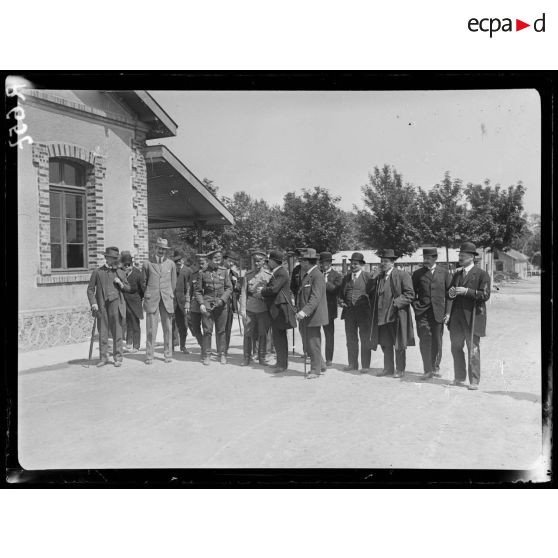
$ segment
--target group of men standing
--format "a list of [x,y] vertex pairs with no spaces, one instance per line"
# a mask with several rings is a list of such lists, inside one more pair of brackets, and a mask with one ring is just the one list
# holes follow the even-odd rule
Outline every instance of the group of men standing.
[[[146,312],[146,364],[152,364],[158,324],[161,320],[164,337],[164,362],[171,362],[175,343],[186,353],[187,331],[191,331],[200,347],[201,363],[210,365],[213,330],[216,336],[217,360],[226,365],[234,312],[240,316],[244,325],[242,366],[253,364],[255,348],[259,365],[269,365],[279,374],[288,368],[288,330],[298,326],[302,340],[305,364],[309,356],[310,370],[305,377],[317,378],[333,363],[335,322],[340,307],[345,326],[348,362],[345,371],[359,371],[370,371],[371,351],[381,347],[383,354],[382,376],[403,377],[406,367],[406,347],[415,345],[412,308],[416,319],[425,380],[439,374],[444,323],[449,327],[456,385],[465,385],[467,370],[463,349],[466,342],[469,352],[469,389],[477,389],[480,379],[480,340],[486,329],[486,302],[490,295],[489,275],[474,264],[475,245],[465,242],[459,252],[460,269],[453,275],[437,263],[437,249],[428,247],[423,250],[424,266],[411,274],[394,266],[398,256],[390,249],[380,251],[380,272],[366,272],[363,254],[356,252],[350,257],[350,271],[343,276],[332,267],[332,254],[308,248],[297,249],[298,263],[290,274],[285,265],[287,255],[277,250],[268,253],[255,248],[251,253],[252,269],[241,278],[238,254],[216,250],[206,254],[197,254],[197,271],[185,263],[183,254],[175,251],[173,259],[167,257],[169,247],[166,239],[158,239],[154,257],[143,263],[141,271],[133,267],[130,254],[112,246],[105,251],[106,264],[93,272],[88,288],[88,295],[92,310],[97,317],[100,339],[101,367],[108,363],[108,330],[112,332],[115,367],[122,363],[122,329],[126,323],[127,350],[134,353],[139,349],[140,321]],[[275,364],[269,362],[271,346],[277,355]],[[322,328],[325,336],[325,360],[322,356]]]

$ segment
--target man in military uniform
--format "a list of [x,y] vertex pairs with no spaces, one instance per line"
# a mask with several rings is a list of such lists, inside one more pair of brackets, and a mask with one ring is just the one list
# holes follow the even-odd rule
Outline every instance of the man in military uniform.
[[232,292],[228,302],[226,332],[226,349],[225,354],[228,356],[234,313],[238,313],[239,310],[238,305],[241,289],[240,271],[239,264],[240,259],[236,253],[232,251],[227,251],[223,259],[224,266],[228,271],[232,286]]
[[415,314],[420,350],[423,362],[424,375],[422,379],[428,379],[439,375],[439,369],[442,356],[442,339],[444,324],[451,307],[451,301],[446,295],[451,283],[451,275],[447,269],[436,263],[438,255],[436,248],[423,248],[424,267],[417,269],[412,275],[413,288],[415,292],[415,299],[412,304]]
[[221,364],[226,364],[227,360],[225,353],[226,349],[226,338],[227,304],[232,291],[232,286],[228,270],[222,266],[222,252],[218,249],[207,254],[209,262],[205,270],[200,272],[200,276],[195,288],[195,293],[202,317],[203,336],[202,355],[204,365],[210,365],[211,342],[213,330],[215,325],[217,352]]
[[123,292],[130,292],[130,287],[124,271],[118,268],[119,256],[119,249],[113,246],[107,248],[104,254],[106,263],[93,271],[87,288],[87,294],[93,316],[97,319],[97,325],[99,333],[100,362],[96,366],[101,367],[108,364],[108,336],[110,328],[113,341],[113,348],[114,366],[119,367],[122,363],[123,343],[122,339],[123,329],[123,323],[126,318],[126,304]]
[[474,264],[474,258],[477,254],[475,245],[470,242],[466,242],[461,245],[459,255],[459,264],[461,269],[453,275],[452,281],[447,293],[449,298],[453,301],[448,323],[454,367],[455,378],[453,384],[457,386],[464,386],[467,375],[467,370],[463,350],[465,342],[470,353],[469,374],[469,390],[477,390],[480,382],[480,337],[486,336],[486,302],[490,297],[490,278],[487,272]]
[[326,294],[328,310],[328,324],[323,326],[325,341],[325,348],[326,366],[330,366],[332,362],[334,350],[334,322],[338,314],[338,306],[337,299],[340,289],[342,281],[342,275],[332,268],[332,254],[329,252],[322,252],[320,255],[320,266],[326,282]]
[[203,344],[202,321],[202,317],[199,305],[195,293],[196,286],[200,281],[201,273],[207,268],[207,254],[200,254],[196,254],[197,266],[197,271],[193,272],[190,278],[189,291],[188,289],[189,297],[185,301],[185,309],[189,326],[191,331],[200,347],[200,360],[203,360]]
[[266,364],[267,337],[270,329],[271,323],[267,305],[259,290],[267,285],[271,278],[271,272],[264,268],[266,256],[265,252],[255,249],[252,253],[253,270],[247,272],[242,283],[240,299],[240,313],[244,322],[244,351],[243,366],[249,365],[252,360],[253,339],[258,337],[258,364]]

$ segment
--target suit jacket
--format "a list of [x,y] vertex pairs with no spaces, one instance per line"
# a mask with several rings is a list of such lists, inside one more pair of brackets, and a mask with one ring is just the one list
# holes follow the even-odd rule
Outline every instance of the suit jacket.
[[416,317],[419,317],[431,307],[436,321],[442,324],[445,314],[450,312],[451,308],[451,300],[447,298],[447,292],[451,283],[452,277],[448,270],[440,265],[436,265],[433,273],[426,267],[420,268],[413,272],[412,278],[413,288],[415,292],[415,298],[412,304]]
[[290,290],[294,296],[296,301],[298,295],[299,289],[300,287],[302,274],[301,265],[297,263],[293,268],[291,275],[290,284]]
[[471,326],[473,311],[475,308],[475,320],[474,335],[481,337],[486,336],[486,322],[487,318],[486,301],[489,300],[491,287],[490,282],[490,277],[487,272],[474,265],[465,278],[463,278],[463,270],[456,272],[453,276],[450,286],[462,286],[467,288],[467,294],[456,296],[453,300],[448,326],[451,331],[451,320],[457,311],[463,311],[468,325]]
[[193,273],[192,269],[189,266],[183,265],[177,277],[175,292],[174,306],[179,308],[183,311],[186,304],[190,305],[190,299],[191,277]]
[[326,284],[324,276],[317,266],[311,272],[303,276],[301,282],[297,300],[297,307],[308,316],[303,323],[308,327],[320,327],[329,323],[329,319],[326,292]]
[[[415,297],[410,274],[397,268],[393,268],[389,277],[390,286],[392,297],[391,304],[388,311],[387,318],[388,323],[394,323],[396,328],[396,336],[395,349],[401,349],[415,345],[413,322],[410,306]],[[372,350],[377,350],[379,335],[378,314],[378,298],[381,294],[379,290],[382,275],[378,274],[374,279],[370,295],[372,299],[372,315],[371,346]]]
[[[107,277],[106,273],[100,273],[98,269],[103,269],[107,266],[104,265],[100,268],[93,270],[87,289],[87,294],[89,302],[91,306],[96,303],[99,307],[100,311],[104,312],[105,293],[108,290]],[[118,301],[118,305],[121,316],[124,320],[126,313],[126,303],[124,297],[124,292],[128,292],[130,289],[125,273],[122,269],[116,268],[116,274],[123,284],[122,288],[115,286],[119,296]]]
[[123,294],[127,305],[127,311],[131,312],[139,319],[143,319],[142,298],[143,300],[145,289],[145,285],[143,282],[142,272],[135,267],[132,267],[130,274],[126,277],[130,286],[130,291]]
[[272,273],[269,283],[262,289],[261,294],[265,299],[269,309],[273,326],[279,329],[288,329],[296,327],[296,319],[294,316],[294,299],[289,287],[289,273],[283,266],[279,266]]
[[[374,285],[374,277],[368,272],[362,270],[362,274],[366,287],[366,295],[361,297],[354,305],[354,307],[360,307],[370,310],[370,303],[369,294]],[[352,272],[348,272],[342,279],[340,288],[339,289],[339,300],[346,304],[347,306],[352,307],[352,301],[348,299],[347,292],[349,284],[352,280]],[[341,319],[345,319],[346,308],[343,308],[341,315]]]
[[153,260],[145,261],[142,268],[143,279],[146,286],[144,298],[144,308],[147,313],[155,313],[159,307],[159,302],[162,300],[166,310],[169,314],[174,314],[174,292],[176,288],[177,279],[176,274],[176,267],[173,261],[167,258],[160,265],[155,258]]
[[326,294],[328,310],[329,320],[330,322],[337,318],[338,314],[338,295],[341,287],[343,276],[333,268],[330,268],[326,282]]

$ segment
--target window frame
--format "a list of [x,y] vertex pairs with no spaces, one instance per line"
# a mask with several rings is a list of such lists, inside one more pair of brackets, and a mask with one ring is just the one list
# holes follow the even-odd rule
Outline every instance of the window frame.
[[[60,232],[61,262],[64,267],[55,267],[51,264],[51,271],[56,274],[73,274],[88,271],[88,249],[87,226],[87,190],[86,186],[87,174],[86,166],[70,158],[62,157],[51,157],[49,160],[49,170],[51,163],[56,162],[60,164],[60,183],[51,182],[49,173],[49,200],[52,193],[56,193],[61,194],[61,206],[60,217],[54,217],[60,219]],[[69,219],[66,216],[66,195],[80,195],[83,205],[83,243],[67,243],[66,221]],[[69,268],[67,265],[67,253],[69,244],[83,245],[83,266]],[[64,183],[64,164],[69,164],[74,167],[79,167],[83,178],[84,186],[76,185],[69,185]],[[51,251],[51,262],[52,262],[52,243],[49,238],[49,244]],[[49,221],[52,223],[53,216],[51,213]]]

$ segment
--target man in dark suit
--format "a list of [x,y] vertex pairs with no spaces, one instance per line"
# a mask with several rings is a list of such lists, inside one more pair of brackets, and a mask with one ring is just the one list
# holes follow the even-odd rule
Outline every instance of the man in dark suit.
[[[175,264],[176,268],[177,281],[174,295],[174,317],[172,325],[173,333],[173,352],[176,345],[179,345],[181,353],[189,354],[186,348],[187,328],[186,317],[184,311],[184,300],[186,285],[185,278],[189,281],[189,277],[191,273],[191,269],[186,266],[184,261],[185,255],[181,250],[175,250],[172,258]],[[179,302],[178,291],[180,289],[183,291]],[[180,278],[183,270],[185,272],[181,280]]]
[[[298,296],[303,274],[300,261],[301,254],[305,252],[308,249],[305,247],[299,247],[294,249],[294,254],[297,260],[297,262],[294,266],[291,273],[290,289],[293,295],[295,301],[298,300]],[[308,352],[305,338],[302,338],[302,342],[303,352],[302,358],[307,358]]]
[[119,367],[122,363],[122,332],[123,322],[126,318],[126,304],[123,293],[130,290],[124,271],[118,268],[119,256],[119,249],[113,246],[107,248],[104,254],[106,263],[93,271],[87,289],[87,294],[93,315],[97,320],[97,325],[99,333],[100,362],[96,366],[101,367],[108,364],[108,334],[110,329],[113,341],[113,348],[114,366]]
[[364,270],[365,261],[362,253],[354,252],[350,259],[350,272],[343,277],[339,293],[339,298],[342,308],[341,319],[345,321],[345,328],[348,357],[348,364],[343,371],[359,370],[359,337],[360,339],[360,354],[363,373],[369,370],[371,357],[370,340],[371,317],[369,293],[372,287],[373,278],[371,274]]
[[144,318],[142,304],[145,288],[143,281],[142,274],[133,264],[131,253],[128,251],[122,251],[120,260],[128,282],[130,287],[130,292],[124,292],[124,296],[126,303],[126,352],[135,353],[139,350],[140,346],[141,332],[140,321]]
[[436,248],[423,248],[423,267],[416,270],[412,276],[413,288],[415,292],[415,299],[412,304],[415,314],[420,350],[423,362],[424,375],[422,379],[430,379],[434,375],[439,377],[439,368],[442,356],[442,343],[443,327],[451,308],[451,301],[446,295],[451,283],[451,275],[447,269],[437,264],[438,253]]
[[271,275],[269,282],[266,286],[257,287],[256,291],[266,300],[270,315],[272,332],[277,362],[272,367],[276,373],[284,372],[288,366],[288,351],[287,330],[296,327],[295,309],[294,299],[289,287],[289,272],[282,266],[284,258],[282,251],[271,251],[268,257],[268,265]]
[[338,304],[337,299],[340,289],[342,281],[342,275],[332,268],[332,254],[329,252],[322,252],[320,255],[320,266],[326,282],[326,294],[328,310],[328,315],[329,319],[328,324],[323,326],[325,341],[325,350],[326,366],[330,366],[332,362],[334,350],[334,321],[337,317],[338,313]]
[[326,294],[326,285],[324,277],[317,265],[317,255],[315,249],[309,248],[300,257],[302,278],[298,294],[297,303],[298,312],[296,316],[300,325],[300,334],[305,341],[311,362],[310,373],[305,376],[309,379],[316,378],[327,369],[321,354],[321,328],[329,323],[328,308]]
[[[410,305],[415,298],[411,276],[407,272],[394,267],[394,263],[397,257],[392,249],[386,249],[378,253],[381,259],[381,273],[376,277],[371,294],[373,294],[371,344],[372,350],[376,350],[379,344],[384,354],[384,367],[379,376],[393,375],[396,379],[404,376],[406,365],[406,347],[415,345],[412,316]],[[395,352],[395,368],[394,365],[394,350]]]
[[172,359],[172,319],[174,312],[174,293],[176,286],[176,268],[174,262],[167,255],[169,248],[167,239],[157,238],[155,254],[151,259],[144,262],[142,268],[143,280],[146,286],[144,297],[144,307],[146,314],[146,364],[152,365],[159,321],[160,319],[164,337],[164,362],[169,363]]
[[173,325],[173,350],[178,341],[181,353],[190,354],[186,347],[186,343],[188,327],[187,318],[187,311],[189,310],[190,282],[193,271],[191,267],[184,262],[184,254],[179,251],[175,251],[173,259],[175,263],[177,271],[177,281],[175,290],[174,307],[175,311]]
[[449,288],[447,292],[448,296],[453,302],[450,313],[448,326],[450,334],[451,347],[454,364],[454,372],[455,378],[453,384],[457,386],[464,386],[467,375],[467,369],[463,349],[466,342],[470,357],[469,372],[469,390],[477,390],[480,380],[480,337],[486,336],[486,302],[490,297],[490,277],[486,272],[474,264],[474,258],[477,254],[475,245],[470,242],[466,242],[461,245],[459,255],[459,264],[461,269],[454,274]]
[[226,332],[226,350],[225,354],[228,356],[232,328],[234,317],[234,313],[238,314],[239,308],[239,300],[241,289],[240,270],[239,265],[240,259],[237,253],[229,250],[225,254],[223,258],[223,266],[228,270],[229,276],[232,286],[232,292],[228,302]]

